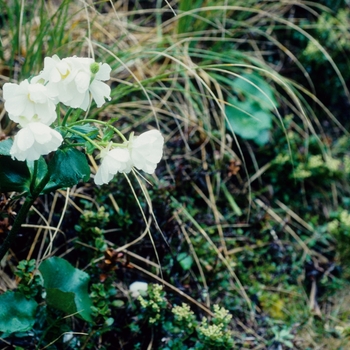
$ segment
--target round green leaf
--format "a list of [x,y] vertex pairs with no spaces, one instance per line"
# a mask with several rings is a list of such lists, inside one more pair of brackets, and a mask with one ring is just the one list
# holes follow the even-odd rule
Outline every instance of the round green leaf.
[[0,156],[0,192],[9,192],[13,191],[18,192],[26,192],[30,190],[31,177],[30,173],[26,164],[26,162],[14,160],[8,156]]
[[[226,113],[228,120],[228,122],[232,128],[233,132],[238,135],[245,139],[251,139],[255,140],[259,145],[264,144],[268,142],[268,137],[266,137],[266,132],[271,128],[273,115],[270,112],[260,109],[259,105],[247,102],[243,102],[236,100],[231,99],[229,101],[232,106],[226,106]],[[264,133],[264,136],[259,134]]]
[[88,181],[90,177],[90,168],[87,161],[86,156],[81,152],[74,148],[66,148],[64,149],[59,149],[55,152],[54,156],[48,165],[48,169],[50,174],[50,180],[46,186],[43,192],[48,192],[53,191],[57,189],[67,187],[71,187],[77,184],[81,179],[84,181]]
[[249,74],[244,74],[234,79],[231,85],[234,91],[235,92],[244,95],[245,99],[253,103],[257,103],[261,109],[266,110],[272,110],[276,107],[278,107],[278,103],[274,95],[274,91],[272,87],[261,77],[254,73]]
[[189,254],[184,252],[182,253],[180,253],[177,257],[177,259],[179,263],[184,270],[188,270],[192,267],[193,261],[193,259],[191,255],[187,255]]
[[37,304],[34,300],[27,300],[25,296],[18,292],[8,291],[0,296],[0,332],[9,333],[18,332],[22,332],[30,330],[33,326],[35,322],[35,315]]
[[42,275],[47,295],[46,297],[47,303],[53,307],[63,311],[69,314],[77,313],[86,321],[92,321],[91,314],[91,309],[92,303],[88,293],[89,274],[73,267],[70,263],[63,259],[57,257],[53,257],[44,261],[40,266],[39,270]]

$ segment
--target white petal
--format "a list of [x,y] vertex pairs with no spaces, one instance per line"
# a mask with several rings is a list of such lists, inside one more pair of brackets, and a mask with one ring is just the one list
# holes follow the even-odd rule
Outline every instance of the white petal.
[[161,159],[163,151],[164,139],[160,132],[157,130],[152,130],[144,133],[137,137],[134,137],[130,144],[131,152],[132,164],[138,169],[145,171],[147,173],[152,174],[155,170],[157,164]]
[[[115,148],[105,154],[101,164],[95,176],[94,180],[97,185],[105,184],[109,182],[113,177],[113,176],[119,172],[127,173],[131,171],[131,167],[130,154],[128,148]],[[106,152],[100,152],[103,154]]]
[[113,178],[113,174],[108,172],[108,168],[102,165],[101,165],[98,170],[94,178],[94,182],[98,185],[106,184]]
[[87,93],[86,93],[82,96],[84,96],[83,100],[80,104],[78,108],[80,108],[84,110],[85,111],[87,110],[90,104],[90,95]]
[[97,80],[95,80],[91,83],[90,87],[90,91],[94,100],[95,100],[97,107],[101,107],[105,102],[105,98],[109,100],[110,100],[110,96],[111,90],[109,86],[107,84]]
[[33,134],[29,128],[24,128],[20,130],[15,137],[15,141],[17,141],[17,146],[19,150],[24,151],[33,146],[35,139]]
[[29,84],[28,88],[29,98],[32,102],[37,103],[43,104],[47,101],[46,90],[45,86],[39,83],[34,83],[36,84]]
[[[21,114],[25,108],[27,102],[27,98],[25,92],[25,91],[22,86],[16,84],[10,83],[5,83],[3,87],[3,97],[5,101],[5,108],[7,112],[13,115],[17,116],[21,115]],[[26,82],[22,82],[23,85]]]
[[79,93],[84,93],[89,89],[90,79],[91,78],[90,75],[84,72],[78,72],[76,76],[74,82],[75,80],[76,87]]
[[100,66],[99,71],[96,73],[95,78],[97,80],[105,81],[110,79],[110,76],[111,68],[108,64],[104,63],[101,65]]

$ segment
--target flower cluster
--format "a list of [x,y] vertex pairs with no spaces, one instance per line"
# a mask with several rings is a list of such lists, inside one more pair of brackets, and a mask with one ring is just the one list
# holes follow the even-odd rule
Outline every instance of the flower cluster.
[[20,161],[29,160],[37,160],[41,156],[56,150],[62,144],[63,139],[60,133],[49,127],[57,119],[56,105],[60,102],[69,107],[87,110],[90,102],[90,94],[95,101],[98,107],[102,105],[106,99],[110,99],[110,87],[101,81],[108,80],[111,69],[109,65],[96,63],[92,58],[69,57],[61,60],[57,55],[45,58],[43,71],[39,75],[23,81],[19,84],[7,83],[3,85],[3,97],[5,101],[5,108],[9,114],[9,118],[20,125],[21,129],[15,137],[10,153],[12,157]]
[[[11,120],[19,124],[20,130],[15,136],[10,152],[11,157],[20,161],[34,161],[47,154],[58,149],[64,140],[61,134],[50,126],[56,121],[58,110],[57,105],[60,103],[70,108],[80,108],[86,112],[93,98],[98,108],[102,106],[106,100],[110,100],[111,88],[104,82],[110,78],[111,67],[105,63],[97,63],[91,58],[70,57],[62,59],[55,55],[51,57],[46,57],[44,61],[44,68],[39,74],[18,84],[6,83],[3,87],[3,97],[5,101],[5,107]],[[151,130],[135,137],[133,132],[127,141],[118,130],[112,127],[122,137],[124,142],[119,144],[104,138],[93,140],[83,133],[69,126],[65,117],[59,129],[65,137],[68,147],[74,147],[74,143],[69,142],[69,134],[74,133],[100,151],[101,164],[94,178],[96,184],[100,185],[108,183],[117,172],[128,173],[134,168],[150,174],[154,172],[156,167],[162,156],[164,139],[158,130]],[[76,123],[81,124],[81,120]]]
[[147,290],[147,295],[144,296],[140,295],[137,298],[140,303],[142,308],[149,314],[149,323],[152,324],[160,323],[163,317],[162,316],[166,308],[167,302],[165,296],[166,293],[163,290],[163,286],[158,284],[149,284]]

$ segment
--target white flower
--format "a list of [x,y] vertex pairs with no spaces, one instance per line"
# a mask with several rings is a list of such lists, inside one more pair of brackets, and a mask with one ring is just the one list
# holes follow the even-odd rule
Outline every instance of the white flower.
[[74,333],[72,332],[66,332],[63,336],[63,343],[67,343],[71,341],[74,337]]
[[80,342],[78,338],[79,337],[76,337],[74,332],[67,332],[63,334],[63,338],[62,339],[63,343],[69,343],[69,348],[73,348],[77,349],[80,348]]
[[157,165],[161,159],[163,152],[164,138],[158,130],[152,130],[144,133],[139,136],[135,137],[131,137],[131,140],[129,140],[129,148],[130,150],[132,163],[137,169],[145,171],[147,173],[152,174],[155,170]]
[[117,148],[110,150],[107,149],[105,152],[101,152],[102,160],[101,166],[99,168],[94,178],[94,182],[98,185],[107,184],[113,177],[113,176],[119,172],[129,173],[131,170],[132,164],[131,166],[130,153],[127,148]]
[[38,79],[43,79],[47,85],[46,85],[57,97],[58,101],[72,108],[80,108],[87,111],[90,101],[90,92],[98,107],[102,106],[106,99],[110,100],[110,95],[111,89],[107,84],[102,82],[110,78],[111,67],[107,64],[96,63],[92,58],[69,57],[61,60],[56,54],[52,58],[46,57],[44,61],[44,69],[39,75]]
[[30,83],[26,79],[19,84],[9,83],[5,83],[3,87],[3,95],[5,102],[5,107],[11,119],[24,127],[31,122],[40,122],[50,126],[56,119],[56,107],[54,101],[54,94],[42,84],[38,83]]
[[28,160],[35,160],[39,159],[41,155],[45,155],[51,152],[56,150],[60,146],[63,141],[61,134],[42,123],[37,122],[33,122],[28,124],[18,132],[14,139],[14,142],[11,148],[10,153],[12,157],[17,159],[21,161]]
[[136,137],[132,134],[129,141],[127,141],[123,144],[126,148],[117,148],[110,150],[112,143],[105,149],[101,151],[100,158],[102,158],[102,162],[95,176],[94,180],[97,185],[107,184],[117,172],[129,173],[134,166],[138,169],[145,171],[147,173],[152,174],[161,158],[163,152],[164,138],[158,130],[150,130]]
[[132,297],[136,298],[137,297],[141,294],[144,294],[141,292],[146,292],[148,288],[148,284],[145,282],[135,281],[137,282],[133,282],[129,287],[129,291],[131,292]]

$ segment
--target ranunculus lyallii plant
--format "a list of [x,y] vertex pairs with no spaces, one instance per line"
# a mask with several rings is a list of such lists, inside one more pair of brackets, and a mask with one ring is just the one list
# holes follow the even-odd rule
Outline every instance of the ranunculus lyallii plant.
[[[14,139],[8,138],[0,143],[0,192],[14,191],[21,192],[26,195],[26,200],[15,220],[11,230],[0,248],[0,261],[10,246],[30,207],[39,195],[61,188],[74,186],[80,179],[87,181],[90,176],[90,167],[84,153],[93,154],[97,149],[96,158],[102,159],[94,179],[97,185],[108,184],[117,173],[129,173],[134,168],[152,174],[162,157],[164,140],[159,130],[150,130],[136,136],[132,133],[128,139],[110,123],[85,117],[79,120],[80,113],[74,113],[73,109],[81,109],[86,112],[93,101],[98,108],[110,99],[111,89],[105,81],[110,79],[111,67],[106,63],[95,62],[92,58],[70,57],[61,59],[55,54],[54,57],[45,57],[43,70],[39,74],[19,83],[6,83],[3,87],[3,97],[8,117],[20,127]],[[50,157],[46,159],[42,157],[51,153]]]

